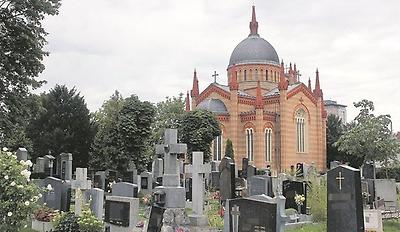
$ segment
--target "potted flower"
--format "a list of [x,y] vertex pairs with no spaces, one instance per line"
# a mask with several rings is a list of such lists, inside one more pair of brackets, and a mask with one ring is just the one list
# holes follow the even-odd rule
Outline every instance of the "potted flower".
[[294,198],[296,205],[297,203],[298,210],[298,214],[301,215],[301,207],[303,204],[305,200],[305,196],[302,194],[296,194]]
[[39,231],[46,232],[51,231],[53,228],[51,222],[58,214],[58,210],[54,210],[45,206],[36,210],[36,211],[32,220],[32,229]]

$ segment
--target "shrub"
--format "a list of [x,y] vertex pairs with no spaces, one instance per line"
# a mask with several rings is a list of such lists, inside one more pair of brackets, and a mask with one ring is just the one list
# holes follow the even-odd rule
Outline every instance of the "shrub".
[[307,203],[310,208],[312,216],[314,222],[325,222],[327,219],[327,183],[326,178],[318,176],[316,173],[310,173],[309,176],[309,190],[307,198]]
[[102,232],[103,230],[103,223],[95,217],[93,213],[88,209],[89,210],[84,210],[82,216],[81,215],[78,219],[79,228],[80,232]]
[[78,221],[78,217],[72,212],[65,212],[67,213],[62,213],[54,218],[53,225],[54,223],[55,230],[53,231],[58,232],[80,232],[79,227]]
[[0,154],[0,231],[17,231],[24,225],[26,220],[34,211],[37,206],[36,203],[41,196],[41,189],[34,184],[30,182],[30,173],[27,169],[32,166],[32,161],[18,161],[16,156],[12,153],[7,151],[4,147]]

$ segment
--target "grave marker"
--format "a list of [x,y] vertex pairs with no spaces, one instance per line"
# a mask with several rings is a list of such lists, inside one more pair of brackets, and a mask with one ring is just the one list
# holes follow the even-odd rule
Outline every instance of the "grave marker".
[[327,213],[328,217],[328,232],[364,232],[363,203],[361,191],[361,180],[360,171],[351,167],[343,165],[340,166],[328,171],[327,181],[328,185],[327,189],[328,199],[328,209]]
[[75,214],[79,216],[82,215],[82,210],[84,198],[84,192],[89,189],[91,189],[91,180],[87,180],[87,168],[77,168],[75,173],[76,179],[71,182],[71,185],[72,189],[75,189]]

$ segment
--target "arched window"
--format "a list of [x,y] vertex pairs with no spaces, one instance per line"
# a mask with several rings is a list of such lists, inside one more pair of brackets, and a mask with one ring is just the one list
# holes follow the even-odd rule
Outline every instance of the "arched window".
[[296,136],[297,152],[300,153],[304,153],[306,149],[306,114],[304,110],[303,109],[299,109],[296,113],[295,119],[296,123]]
[[244,81],[248,80],[247,79],[247,70],[244,70]]
[[242,74],[242,70],[239,70],[239,74],[238,81],[242,81],[243,80],[242,77],[243,79]]
[[266,81],[268,81],[268,70],[266,70]]
[[276,71],[274,73],[274,81],[277,82],[277,78]]
[[259,70],[255,69],[255,79],[257,82],[258,78],[258,71]]
[[216,161],[220,161],[222,157],[222,135],[215,137],[215,138],[213,142],[213,160]]
[[270,128],[266,128],[265,131],[265,157],[267,162],[271,162],[272,158],[272,129]]
[[252,128],[248,128],[247,130],[246,128],[246,154],[249,161],[253,161],[254,159],[254,155],[253,151],[254,145],[254,135],[253,130]]

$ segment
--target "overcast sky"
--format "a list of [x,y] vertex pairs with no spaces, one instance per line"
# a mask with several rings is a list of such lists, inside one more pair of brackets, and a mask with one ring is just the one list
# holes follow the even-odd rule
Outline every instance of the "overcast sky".
[[[220,74],[219,82],[226,84],[226,70],[230,55],[236,45],[249,34],[249,25],[252,1],[236,0],[63,0],[59,16],[47,18],[44,25],[49,34],[47,50],[51,53],[45,60],[46,69],[39,78],[49,81],[40,91],[46,91],[56,84],[64,84],[70,87],[76,87],[84,97],[90,110],[95,112],[117,89],[125,97],[135,93],[140,99],[155,102],[163,100],[167,96],[175,96],[190,89],[192,84],[193,68],[197,68],[201,91],[213,80],[211,76],[214,70]],[[391,114],[395,131],[400,130],[400,107],[398,103],[400,96],[400,25],[399,18],[400,0],[373,1],[359,0],[321,0],[317,1],[303,0],[260,0],[255,2],[260,35],[269,41],[275,48],[280,58],[286,63],[295,62],[302,75],[301,79],[305,83],[310,76],[314,85],[315,69],[319,67],[321,83],[325,99],[332,99],[348,106],[348,119],[353,119],[357,112],[351,103],[365,98],[374,101],[377,114]]]

